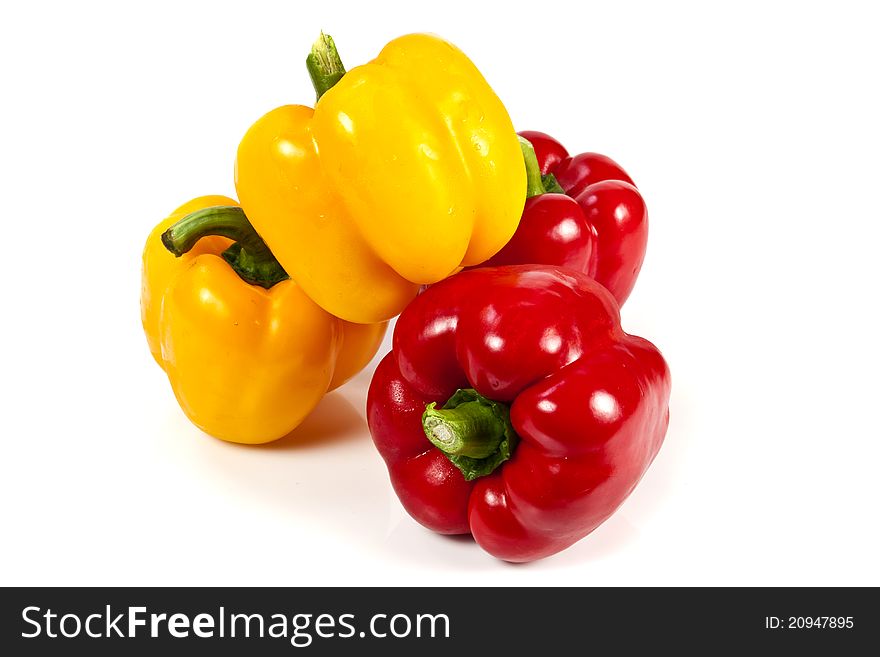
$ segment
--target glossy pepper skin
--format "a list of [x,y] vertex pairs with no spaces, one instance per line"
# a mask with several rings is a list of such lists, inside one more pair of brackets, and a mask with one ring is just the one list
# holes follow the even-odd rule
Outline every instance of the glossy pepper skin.
[[[617,304],[605,288],[580,272],[552,266],[507,266],[464,271],[427,289],[401,314],[394,331],[393,349],[380,364],[371,383],[367,405],[369,426],[376,446],[387,464],[394,489],[410,515],[429,529],[446,534],[472,533],[477,542],[492,555],[511,562],[527,562],[557,553],[584,537],[612,514],[638,483],[660,448],[668,424],[669,370],[659,351],[649,341],[622,332]],[[496,464],[498,453],[470,460],[469,481],[448,455],[468,453],[449,449],[445,430],[429,429],[429,416],[450,416],[450,410],[437,410],[460,389],[471,389],[483,397],[480,421],[464,422],[466,441],[494,435],[499,425],[492,419],[509,412],[509,424],[518,440],[508,440],[509,459]]]
[[222,256],[233,240],[215,235],[202,236],[191,249],[176,258],[163,244],[163,235],[182,218],[196,211],[217,206],[235,207],[235,200],[220,196],[204,196],[181,206],[151,232],[143,253],[141,308],[143,328],[153,357],[165,371],[182,410],[195,425],[216,438],[239,443],[265,443],[285,436],[303,420],[327,391],[340,385],[366,365],[378,349],[386,324],[359,325],[348,323],[319,308],[293,280],[282,280],[267,289],[244,282]]
[[533,146],[535,156],[529,178],[529,190],[519,227],[510,242],[497,254],[486,262],[487,266],[536,263],[565,266],[584,272],[605,286],[622,306],[633,289],[645,256],[648,232],[647,210],[641,195],[626,172],[610,158],[596,153],[586,153],[570,156],[562,144],[543,132],[525,131],[519,134]]
[[390,41],[373,61],[344,73],[331,39],[317,42],[309,69],[315,80],[342,69],[329,85],[316,83],[319,99],[314,108],[298,105],[280,106],[254,123],[241,142],[236,159],[236,190],[248,218],[288,273],[320,307],[349,321],[369,323],[393,318],[417,293],[420,285],[438,282],[462,266],[483,262],[502,248],[516,229],[525,199],[525,172],[517,137],[504,106],[471,61],[453,45],[433,35],[413,34]]

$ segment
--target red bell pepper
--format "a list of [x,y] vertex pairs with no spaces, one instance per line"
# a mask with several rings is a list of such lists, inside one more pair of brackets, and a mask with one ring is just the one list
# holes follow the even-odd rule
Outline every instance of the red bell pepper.
[[462,272],[428,288],[402,312],[395,327],[392,350],[380,364],[372,380],[367,401],[368,422],[373,439],[387,466],[393,486],[408,514],[428,528],[444,534],[472,533],[477,542],[495,557],[514,562],[529,561],[557,553],[584,537],[613,513],[635,487],[660,448],[668,423],[669,371],[659,351],[649,341],[622,332],[617,304],[607,290],[583,273],[559,267],[530,265],[480,268]]
[[646,206],[632,180],[621,167],[608,157],[594,153],[584,153],[571,157],[558,141],[541,132],[527,131],[521,133],[528,177],[527,199],[517,231],[505,247],[483,266],[515,264],[545,264],[565,266],[586,273],[611,291],[619,305],[623,305],[633,288],[645,255],[648,227]]

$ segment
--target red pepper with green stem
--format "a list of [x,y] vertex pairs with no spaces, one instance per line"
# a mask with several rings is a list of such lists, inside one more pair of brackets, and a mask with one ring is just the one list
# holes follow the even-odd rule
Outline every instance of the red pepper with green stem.
[[428,288],[407,307],[397,321],[392,350],[379,365],[371,383],[367,404],[368,422],[375,443],[388,467],[391,481],[406,510],[424,526],[444,534],[470,533],[485,550],[506,561],[523,562],[549,556],[575,543],[608,518],[633,490],[660,448],[668,423],[669,371],[659,351],[648,341],[624,333],[620,326],[618,306],[607,290],[582,273],[553,266],[506,266],[467,270]]
[[528,180],[527,198],[518,229],[506,246],[482,266],[517,264],[544,264],[565,266],[586,273],[611,291],[619,305],[623,304],[632,290],[644,259],[647,242],[647,210],[642,197],[625,171],[611,159],[595,153],[584,153],[571,157],[560,143],[544,133],[527,131],[520,133]]

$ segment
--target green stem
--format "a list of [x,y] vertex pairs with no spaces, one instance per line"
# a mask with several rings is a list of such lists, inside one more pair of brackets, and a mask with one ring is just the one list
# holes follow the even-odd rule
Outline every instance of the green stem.
[[423,425],[426,435],[433,444],[446,454],[458,456],[462,455],[474,458],[484,458],[497,450],[504,434],[502,425],[492,408],[472,400],[452,409],[437,410],[434,404],[429,404],[423,415]]
[[565,190],[560,185],[555,177],[551,172],[542,176],[542,180],[546,193],[550,193],[565,194]]
[[422,424],[425,435],[463,474],[467,481],[489,474],[510,457],[518,439],[509,418],[509,408],[504,404],[490,400],[471,389],[463,389],[456,392],[441,409],[436,409],[436,403],[428,403],[422,417]]
[[268,288],[289,277],[252,226],[241,208],[236,206],[214,206],[198,210],[187,215],[167,229],[161,236],[162,243],[176,258],[191,250],[201,238],[211,235],[223,236],[236,241],[222,255],[239,276],[248,283]]
[[332,37],[321,32],[320,36],[313,45],[310,53],[306,59],[306,66],[312,81],[318,100],[344,76],[346,72]]
[[527,199],[539,195],[546,192],[542,179],[541,171],[537,159],[535,151],[531,143],[526,139],[520,136],[519,140],[525,164],[527,176]]

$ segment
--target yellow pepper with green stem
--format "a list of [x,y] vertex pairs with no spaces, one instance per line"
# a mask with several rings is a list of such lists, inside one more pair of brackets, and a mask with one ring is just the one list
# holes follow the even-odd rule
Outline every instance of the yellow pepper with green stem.
[[350,321],[372,323],[395,317],[416,294],[420,285],[438,282],[463,266],[479,264],[498,252],[516,231],[526,196],[526,174],[519,143],[506,109],[472,62],[455,46],[433,35],[413,34],[390,41],[375,60],[346,72],[331,38],[322,35],[306,62],[319,98],[314,108],[292,104],[274,109],[254,124],[241,141],[236,160],[236,190],[247,217],[287,272],[317,304],[329,312]]
[[303,420],[328,390],[335,388],[362,369],[376,353],[385,331],[386,323],[354,324],[333,316],[314,303],[284,271],[249,224],[234,200],[219,195],[196,198],[178,209],[152,231],[144,249],[141,306],[143,327],[153,356],[167,374],[176,398],[187,417],[207,434],[229,441],[243,443],[265,443],[285,436]]

